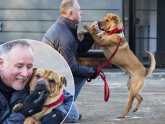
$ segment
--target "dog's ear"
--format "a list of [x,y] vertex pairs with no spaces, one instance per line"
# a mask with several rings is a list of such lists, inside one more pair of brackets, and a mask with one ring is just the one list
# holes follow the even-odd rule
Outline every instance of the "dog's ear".
[[65,77],[63,76],[61,76],[61,81],[65,86],[66,88],[67,84],[67,81]]
[[32,77],[31,75],[30,83],[33,79],[33,77],[37,69],[38,68],[33,68]]
[[33,73],[35,73],[37,69],[38,68],[33,68]]
[[118,28],[122,28],[123,26],[123,24],[119,16],[117,15],[113,15],[111,18],[115,23],[116,24]]
[[37,70],[37,68],[33,68],[32,76],[31,77],[29,81],[30,83],[29,85],[31,90],[32,87],[32,82],[34,82],[35,77],[34,76]]
[[111,18],[111,20],[115,21],[113,22],[118,22],[118,17],[115,15],[114,14]]

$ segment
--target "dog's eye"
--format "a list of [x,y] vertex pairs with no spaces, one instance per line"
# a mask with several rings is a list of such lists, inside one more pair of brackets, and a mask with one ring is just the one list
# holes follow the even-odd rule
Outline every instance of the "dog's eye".
[[108,18],[107,20],[106,18],[106,22],[109,22]]
[[53,79],[48,79],[49,84],[50,83],[54,83],[56,81]]

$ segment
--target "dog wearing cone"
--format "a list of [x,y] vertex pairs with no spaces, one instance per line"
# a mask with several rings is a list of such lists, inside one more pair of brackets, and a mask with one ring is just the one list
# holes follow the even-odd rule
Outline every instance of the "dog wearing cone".
[[101,32],[97,34],[96,32],[96,28],[90,27],[86,24],[83,25],[86,30],[91,34],[95,42],[98,46],[103,48],[103,52],[106,58],[108,59],[112,54],[115,50],[120,41],[120,44],[116,53],[111,61],[111,63],[117,66],[122,69],[125,73],[129,77],[127,86],[128,88],[128,101],[126,107],[124,111],[120,116],[119,114],[119,118],[124,118],[128,113],[132,107],[132,102],[133,104],[134,99],[137,99],[137,103],[134,109],[133,108],[133,112],[137,111],[143,99],[140,93],[141,90],[144,85],[145,78],[150,75],[151,75],[155,68],[155,64],[156,64],[154,55],[151,52],[147,51],[148,56],[149,55],[151,62],[149,69],[146,69],[130,49],[127,41],[124,35],[123,30],[123,24],[119,16],[110,12],[103,17],[102,21],[98,22],[98,26],[100,30],[103,30]]

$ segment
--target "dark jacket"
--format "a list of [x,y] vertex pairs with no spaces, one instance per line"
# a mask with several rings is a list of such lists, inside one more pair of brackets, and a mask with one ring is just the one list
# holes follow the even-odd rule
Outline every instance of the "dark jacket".
[[61,16],[60,16],[56,22],[50,27],[44,36],[42,40],[42,42],[43,42],[49,45],[55,49],[64,57],[71,69],[72,73],[74,77],[85,78],[90,78],[96,73],[93,67],[84,66],[77,64],[76,60],[76,56],[86,52],[90,49],[93,43],[93,40],[90,34],[86,32],[84,35],[86,37],[82,40],[84,41],[80,41],[77,36],[77,25],[75,24],[70,20]]
[[21,91],[16,91],[6,86],[0,78],[0,124],[23,124],[23,123],[25,119],[24,115],[20,113],[16,113],[12,112],[12,109],[14,105],[18,102],[24,101],[23,100],[27,94],[28,93],[27,86]]
[[[24,115],[20,113],[16,113],[12,112],[12,109],[15,104],[19,102],[22,102],[24,99],[29,93],[29,89],[28,84],[23,90],[19,91],[16,91],[6,86],[0,77],[0,124],[23,124],[23,123],[25,119]],[[49,124],[58,124],[64,119],[68,112],[72,104],[73,98],[73,96],[65,90],[64,91],[64,100],[62,105],[60,105],[62,109],[62,110],[58,107],[55,109],[50,113],[46,115],[41,118],[41,124],[43,120],[43,124],[45,124],[45,121],[49,120]],[[51,115],[59,113],[58,114],[58,118],[55,118]],[[51,122],[53,123],[50,123]]]

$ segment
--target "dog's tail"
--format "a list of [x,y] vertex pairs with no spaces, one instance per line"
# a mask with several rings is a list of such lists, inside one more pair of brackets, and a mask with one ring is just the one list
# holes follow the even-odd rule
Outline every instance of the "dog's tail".
[[149,56],[151,61],[150,68],[148,69],[146,69],[146,77],[150,76],[154,70],[156,65],[155,57],[154,56],[151,52],[147,51],[146,51],[148,55]]

